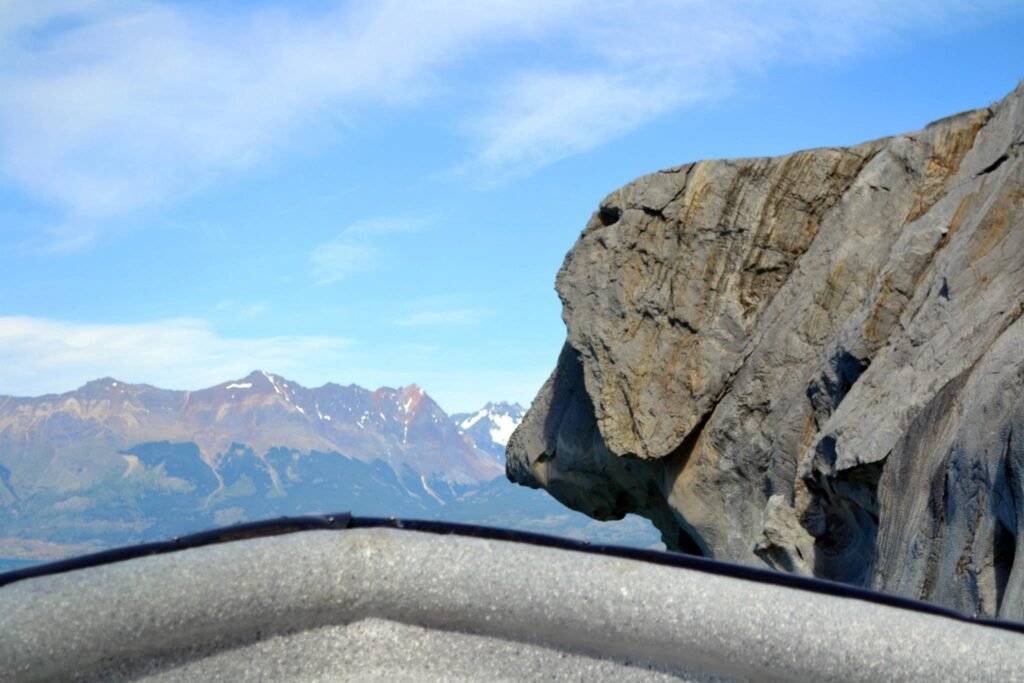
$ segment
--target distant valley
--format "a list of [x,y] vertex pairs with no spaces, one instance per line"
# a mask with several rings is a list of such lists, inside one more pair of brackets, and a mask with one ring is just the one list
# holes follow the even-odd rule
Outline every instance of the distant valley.
[[105,378],[64,394],[27,398],[0,396],[0,558],[50,559],[112,546],[162,539],[215,526],[282,515],[350,511],[356,514],[459,521],[550,533],[599,542],[646,546],[661,544],[652,525],[639,517],[601,524],[562,506],[547,494],[510,484],[504,476],[504,448],[512,432],[526,411],[518,404],[490,403],[475,412],[449,416],[418,385],[373,390],[330,383],[311,389],[269,372],[255,371],[246,377],[197,391],[172,391]]

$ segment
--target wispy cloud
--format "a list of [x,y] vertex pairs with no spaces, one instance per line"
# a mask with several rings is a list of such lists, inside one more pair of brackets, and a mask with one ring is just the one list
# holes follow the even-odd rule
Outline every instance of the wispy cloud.
[[430,225],[434,220],[430,217],[380,217],[356,222],[346,228],[344,234],[351,238],[373,238],[381,236],[413,233],[421,231]]
[[426,218],[371,218],[354,223],[343,230],[334,238],[314,248],[310,254],[313,280],[322,285],[331,284],[357,273],[373,269],[379,261],[380,249],[376,244],[380,239],[390,236],[417,232],[428,226],[430,221]]
[[320,245],[313,250],[310,256],[312,267],[312,276],[319,284],[324,285],[334,283],[355,273],[371,269],[376,263],[378,256],[378,250],[372,246],[355,242],[349,237],[343,235],[335,239]]
[[246,321],[254,319],[264,315],[270,310],[270,305],[264,302],[246,303],[238,302],[229,299],[225,299],[216,303],[213,308],[220,318],[227,316],[231,316],[238,320]]
[[396,386],[418,381],[449,411],[474,410],[495,397],[528,403],[551,369],[547,367],[509,369],[489,364],[449,370],[429,361],[442,349],[411,340],[380,348],[367,347],[347,338],[323,336],[283,336],[244,338],[222,336],[203,320],[175,319],[141,323],[107,324],[85,323],[30,317],[0,317],[0,394],[35,395],[66,392],[96,378],[110,376],[126,382],[147,383],[170,389],[198,389],[240,377],[257,368],[275,372],[308,386],[318,386],[326,381],[355,382],[370,388],[386,384]]
[[0,393],[38,394],[65,391],[102,376],[113,376],[128,382],[145,382],[168,388],[199,388],[244,375],[257,367],[286,374],[298,381],[322,382],[324,369],[340,365],[351,344],[348,338],[319,336],[280,336],[253,338],[224,337],[202,320],[177,319],[131,324],[91,324],[27,317],[0,317],[0,366],[6,368],[0,381]]
[[369,4],[336,3],[315,8],[278,3],[248,9],[233,3],[230,17],[208,6],[110,0],[58,0],[46,3],[16,0],[0,5],[0,159],[8,176],[34,195],[62,206],[80,221],[96,220],[174,197],[261,161],[308,128],[330,135],[356,109],[365,105],[406,105],[420,101],[437,87],[430,70],[454,62],[490,38],[529,33],[533,26],[562,18],[575,0],[544,3],[406,2],[391,0]]
[[[311,136],[320,142],[343,135],[347,123],[381,107],[428,107],[456,88],[481,106],[457,112],[469,138],[462,170],[487,179],[520,174],[600,145],[680,106],[723,95],[742,77],[779,63],[831,59],[867,49],[878,39],[905,28],[956,18],[1002,3],[949,0],[886,2],[778,1],[650,0],[640,9],[625,0],[551,0],[540,2],[455,0],[414,2],[207,4],[109,0],[11,0],[0,5],[0,163],[7,177],[27,192],[66,211],[68,224],[97,227],[104,219],[182,196],[259,163]],[[87,233],[62,239],[69,248],[89,238]],[[352,260],[351,248],[337,251],[338,261]]]
[[1008,3],[999,1],[971,3],[948,0],[896,3],[868,0],[853,3],[813,1],[742,2],[651,0],[639,12],[631,2],[615,0],[590,3],[560,37],[564,44],[565,63],[514,70],[490,90],[486,106],[466,118],[466,130],[476,141],[477,151],[458,170],[492,183],[531,171],[602,144],[678,108],[728,95],[742,79],[776,65],[828,61],[866,51],[880,40],[908,27],[926,28],[935,23]]
[[265,314],[269,309],[268,305],[260,303],[256,303],[245,307],[238,312],[238,318],[242,320],[249,320]]
[[395,321],[396,325],[406,327],[464,326],[478,324],[484,318],[484,313],[480,309],[466,308],[458,309],[434,310],[424,310],[416,312]]

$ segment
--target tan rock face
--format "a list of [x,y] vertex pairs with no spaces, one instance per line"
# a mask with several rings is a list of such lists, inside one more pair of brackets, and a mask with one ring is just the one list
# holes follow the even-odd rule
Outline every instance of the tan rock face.
[[1016,556],[1024,522],[1024,384],[1024,180],[1024,85],[997,105],[935,122],[922,131],[852,147],[812,150],[778,158],[700,162],[643,177],[606,197],[567,257],[556,281],[568,334],[560,362],[508,446],[508,475],[515,481],[547,489],[571,506],[603,519],[634,511],[654,519],[670,547],[862,584],[989,614],[1024,615],[1024,552]]
[[883,144],[874,143],[850,150],[822,150],[773,159],[698,163],[643,178],[609,196],[587,227],[559,274],[557,288],[563,301],[570,344],[580,352],[599,427],[613,451],[652,459],[670,454],[719,400],[765,307],[772,300],[818,232],[822,216],[841,198],[863,167],[878,153]]

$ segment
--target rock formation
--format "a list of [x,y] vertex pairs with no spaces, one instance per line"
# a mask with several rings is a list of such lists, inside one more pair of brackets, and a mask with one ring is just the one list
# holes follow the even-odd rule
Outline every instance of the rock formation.
[[507,447],[507,476],[518,483],[546,489],[565,504],[602,520],[637,511],[657,524],[670,548],[859,584],[989,615],[1024,619],[1024,488],[1024,112],[1024,84],[997,105],[936,121],[919,132],[849,147],[817,149],[774,158],[696,162],[640,178],[603,200],[557,274],[568,337],[558,363]]

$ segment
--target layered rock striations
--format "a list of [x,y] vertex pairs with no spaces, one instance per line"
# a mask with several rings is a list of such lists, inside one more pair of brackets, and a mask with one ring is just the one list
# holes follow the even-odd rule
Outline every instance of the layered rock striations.
[[1024,83],[1003,102],[932,123],[921,131],[846,148],[817,149],[776,158],[698,162],[645,176],[606,197],[557,274],[568,338],[555,369],[508,445],[507,474],[515,482],[545,488],[567,505],[604,520],[635,511],[652,519],[671,548],[874,587],[984,614],[1024,618],[1024,466],[1024,88]]

